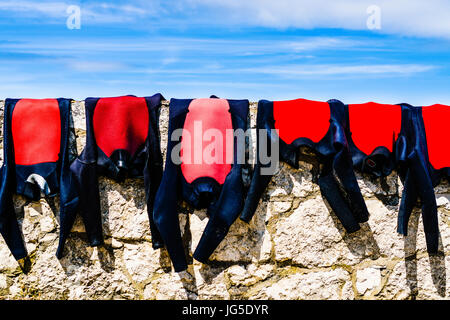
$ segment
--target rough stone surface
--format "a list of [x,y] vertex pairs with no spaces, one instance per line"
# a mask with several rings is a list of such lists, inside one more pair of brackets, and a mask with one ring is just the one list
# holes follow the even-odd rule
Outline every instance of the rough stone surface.
[[[84,227],[78,218],[68,241],[65,256],[60,260],[55,258],[59,228],[59,197],[31,202],[19,196],[14,197],[16,212],[32,262],[31,271],[25,275],[11,255],[4,242],[0,238],[0,299],[449,299],[450,233],[450,185],[441,183],[436,189],[441,235],[441,253],[432,257],[427,254],[419,208],[411,216],[408,238],[396,234],[396,219],[402,188],[395,172],[384,180],[358,174],[358,180],[371,215],[360,231],[348,235],[327,204],[323,201],[318,187],[314,182],[313,166],[303,161],[297,171],[282,163],[264,196],[252,221],[248,224],[236,220],[226,238],[213,255],[208,266],[192,260],[188,270],[180,273],[173,272],[166,250],[152,250],[142,179],[129,179],[120,184],[103,177],[99,179],[105,243],[102,247],[92,248],[87,245]],[[192,255],[208,220],[204,210],[194,210],[185,204],[180,204],[180,223],[186,247]],[[77,135],[78,151],[81,152],[85,142],[84,102],[73,102],[73,112]],[[168,108],[166,102],[161,110],[160,125],[162,145],[164,153],[167,141]],[[256,103],[251,105],[251,126],[256,126]],[[0,103],[0,111],[3,115],[3,103]]]

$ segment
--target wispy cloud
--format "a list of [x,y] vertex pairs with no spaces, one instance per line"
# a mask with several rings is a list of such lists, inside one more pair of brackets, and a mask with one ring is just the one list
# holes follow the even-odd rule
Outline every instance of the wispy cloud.
[[295,65],[245,69],[241,70],[241,72],[263,73],[268,74],[290,76],[321,76],[344,75],[358,75],[362,76],[367,75],[408,75],[426,72],[435,69],[436,67],[432,65],[408,64],[399,64],[395,65],[391,64],[365,65],[349,65],[330,64],[326,65]]
[[124,52],[133,53],[156,52],[167,52],[171,60],[176,59],[175,55],[180,53],[199,52],[213,54],[220,53],[229,55],[247,57],[283,53],[297,53],[314,52],[320,50],[359,50],[370,47],[372,51],[383,43],[374,39],[369,45],[365,40],[345,37],[310,36],[312,37],[293,37],[289,40],[263,39],[259,40],[239,39],[226,39],[179,37],[135,37],[87,38],[63,38],[41,39],[31,38],[20,41],[0,43],[0,48],[22,53],[47,54],[59,55],[63,52],[69,52],[73,54],[81,53]]
[[244,1],[238,0],[191,0],[187,2],[209,7],[224,16],[231,17],[226,21],[231,21],[236,24],[282,28],[298,28],[302,29],[323,28],[338,28],[354,30],[367,30],[367,8],[372,5],[377,5],[381,10],[381,33],[421,36],[433,36],[450,38],[450,2],[446,0],[342,0],[338,1],[320,0],[311,1],[305,0],[248,0]]
[[106,24],[132,22],[136,22],[143,18],[152,17],[158,13],[158,3],[152,2],[147,6],[133,5],[132,3],[137,1],[131,1],[131,4],[110,3],[90,1],[81,2],[77,1],[2,1],[0,4],[0,10],[19,18],[34,18],[36,22],[43,23],[52,23],[59,22],[68,17],[67,8],[72,5],[79,5],[81,10],[81,15],[83,23],[92,24]]
[[399,64],[351,65],[334,64],[306,65],[290,65],[274,66],[267,66],[255,68],[242,68],[238,69],[230,68],[193,68],[189,69],[181,68],[167,69],[163,68],[157,69],[148,69],[142,72],[149,74],[170,74],[185,75],[218,74],[265,74],[300,79],[307,79],[312,77],[335,76],[358,76],[358,78],[363,78],[367,76],[377,75],[382,76],[406,76],[431,71],[438,67],[431,65],[409,64]]
[[2,1],[0,4],[0,11],[5,11],[11,14],[19,14],[24,17],[35,16],[45,16],[45,18],[50,17],[63,17],[66,13],[66,11],[69,5],[68,3],[60,2],[43,2],[21,1]]
[[125,64],[116,62],[87,61],[72,60],[67,62],[67,66],[73,70],[81,72],[114,72],[126,70],[129,68]]
[[299,29],[332,28],[368,31],[366,23],[368,18],[367,8],[372,5],[377,5],[381,10],[381,29],[377,33],[406,35],[426,37],[441,37],[450,39],[450,2],[446,0],[346,0],[335,1],[331,0],[245,0],[154,0],[150,1],[138,0],[107,2],[92,1],[37,1],[25,0],[21,1],[1,1],[0,10],[18,18],[33,17],[41,23],[54,23],[55,18],[59,21],[67,16],[66,10],[69,5],[80,4],[83,24],[122,24],[127,23],[129,27],[135,26],[148,27],[158,21],[158,27],[184,29],[194,26],[223,27],[264,27],[280,29],[291,28]]
[[[298,37],[289,41],[285,40],[231,40],[165,37],[150,40],[142,39],[105,39],[95,38],[88,40],[73,40],[61,39],[49,41],[38,39],[30,39],[19,42],[8,42],[0,43],[0,49],[6,52],[37,57],[42,56],[42,61],[58,63],[78,72],[122,72],[148,74],[208,75],[215,74],[268,74],[293,78],[320,77],[344,75],[355,75],[362,77],[373,75],[381,75],[402,76],[426,72],[437,69],[439,65],[427,63],[383,62],[371,63],[354,61],[355,52],[369,48],[364,40],[345,37]],[[335,54],[334,61],[325,63],[323,59],[317,58],[309,53],[318,54],[331,51]],[[376,48],[371,50],[383,50],[383,45],[375,40],[370,45]],[[398,50],[405,50],[403,43]],[[390,50],[395,50],[392,46]]]

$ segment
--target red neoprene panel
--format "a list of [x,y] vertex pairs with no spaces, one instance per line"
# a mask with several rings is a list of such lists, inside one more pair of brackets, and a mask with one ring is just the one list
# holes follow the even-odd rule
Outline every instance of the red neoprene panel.
[[436,104],[432,106],[422,108],[422,113],[425,126],[426,135],[429,158],[431,163],[435,169],[441,169],[446,167],[450,167],[450,131],[449,127],[450,113],[450,106]]
[[16,104],[12,113],[12,122],[11,126],[15,158],[16,165],[30,165],[47,162],[54,162],[58,161],[60,148],[61,136],[61,123],[59,105],[57,99],[21,99]]
[[279,136],[285,143],[289,144],[298,138],[308,138],[315,143],[319,142],[326,134],[330,125],[330,108],[328,102],[321,102],[302,99],[296,99],[298,100],[282,101],[277,101],[273,102],[273,112],[275,123],[275,129],[279,129]]
[[352,140],[358,149],[369,156],[377,147],[384,146],[391,152],[393,151],[393,143],[400,133],[401,125],[401,106],[386,104],[381,104],[370,102],[369,103],[349,105],[349,116],[350,128],[352,135]]
[[115,150],[121,149],[127,150],[132,157],[136,151],[145,141],[148,135],[149,119],[147,104],[145,98],[122,96],[123,97],[103,98],[99,99],[95,108],[93,119],[93,126],[95,138],[98,146],[109,158]]
[[[202,177],[209,177],[215,179],[219,184],[223,184],[227,175],[231,169],[231,163],[226,159],[233,155],[234,147],[234,141],[228,138],[229,144],[226,138],[227,130],[233,130],[232,121],[228,101],[224,99],[195,99],[190,103],[183,130],[180,155],[182,161],[181,168],[183,175],[188,183],[192,182],[196,179]],[[212,129],[218,134],[207,141],[204,135],[206,131]],[[215,157],[212,160],[205,157],[211,154]],[[207,147],[215,152],[204,152]],[[229,133],[234,131],[228,131]]]

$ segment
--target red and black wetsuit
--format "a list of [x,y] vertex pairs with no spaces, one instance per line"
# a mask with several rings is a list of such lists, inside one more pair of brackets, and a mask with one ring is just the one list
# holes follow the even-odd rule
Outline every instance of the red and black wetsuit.
[[[176,272],[187,269],[187,264],[180,231],[177,204],[180,200],[184,200],[195,208],[208,208],[209,220],[193,256],[196,260],[205,263],[216,248],[226,235],[230,227],[240,214],[243,205],[245,194],[245,189],[242,178],[242,164],[238,160],[238,144],[233,136],[233,132],[239,129],[246,130],[249,105],[249,100],[230,100],[214,98],[189,100],[171,99],[169,117],[169,133],[166,162],[163,179],[156,196],[153,216],[169,254]],[[214,154],[212,159],[204,158],[209,154]],[[209,132],[211,136],[207,137]]]
[[[258,102],[257,129],[265,129],[267,133],[263,138],[258,134],[256,163],[252,180],[241,219],[248,222],[252,218],[262,194],[271,180],[272,175],[262,174],[262,169],[271,166],[271,163],[264,164],[261,162],[259,149],[262,145],[262,139],[267,139],[266,146],[270,146],[270,140],[279,139],[279,150],[280,160],[297,169],[301,147],[308,147],[313,153],[322,166],[318,181],[322,194],[325,198],[347,231],[354,232],[360,229],[359,223],[368,221],[368,212],[355,177],[349,152],[345,131],[347,127],[347,119],[344,105],[339,100],[331,100],[327,102],[321,102],[302,99],[287,101],[273,101],[262,100]],[[275,131],[278,130],[278,137]]]
[[162,157],[160,148],[159,131],[158,127],[160,106],[163,98],[159,93],[149,97],[126,96],[106,98],[87,98],[85,102],[87,135],[86,136],[86,145],[82,153],[71,165],[71,169],[76,179],[80,200],[81,215],[86,223],[86,230],[91,246],[103,245],[103,240],[98,180],[98,175],[104,175],[121,182],[125,177],[143,177],[144,179],[147,209],[149,216],[153,247],[158,248],[162,246],[159,234],[153,223],[152,212],[154,197],[162,176]]
[[392,105],[371,103],[348,105],[349,121],[349,143],[354,165],[358,170],[378,176],[387,176],[396,168],[404,186],[399,212],[397,230],[400,234],[407,235],[408,222],[413,209],[420,197],[422,209],[422,217],[426,238],[428,252],[433,253],[438,252],[439,234],[437,208],[433,187],[437,185],[442,177],[448,174],[449,161],[447,148],[442,145],[448,142],[448,130],[446,131],[445,122],[449,115],[449,108],[444,106],[437,106],[421,108],[406,104]]
[[76,156],[75,134],[71,112],[71,99],[6,99],[4,115],[4,137],[3,141],[4,155],[4,162],[1,169],[0,206],[0,231],[13,255],[18,260],[26,257],[27,253],[15,215],[12,197],[14,193],[22,195],[31,200],[37,200],[42,197],[54,196],[59,192],[60,198],[60,236],[58,250],[58,254],[63,250],[65,241],[69,235],[71,227],[75,218],[78,205],[78,197],[72,174],[70,170],[70,164]]

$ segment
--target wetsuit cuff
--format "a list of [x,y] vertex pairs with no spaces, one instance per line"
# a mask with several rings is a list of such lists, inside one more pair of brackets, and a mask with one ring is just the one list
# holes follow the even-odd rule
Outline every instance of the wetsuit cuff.
[[186,262],[184,261],[182,262],[173,262],[173,264],[175,272],[181,272],[186,270],[187,268],[188,267]]
[[345,227],[346,232],[350,234],[351,233],[353,233],[359,231],[361,228],[359,224],[354,225]]
[[161,241],[156,241],[152,242],[152,248],[155,250],[160,249],[164,247],[164,243]]
[[91,247],[93,247],[100,246],[104,244],[104,241],[102,237],[92,237],[89,241]]
[[28,255],[27,251],[24,249],[20,249],[18,250],[12,250],[13,257],[14,257],[16,261],[18,261],[22,259],[25,259]]
[[248,224],[252,219],[253,215],[246,212],[244,212],[239,216],[240,220]]
[[193,255],[194,258],[198,261],[206,264],[209,260],[209,258],[224,238],[227,233],[223,228],[217,227],[219,228],[212,228],[208,231],[204,231],[204,233]]
[[439,232],[428,232],[424,235],[426,236],[427,252],[433,254],[434,254],[438,253],[439,241]]

